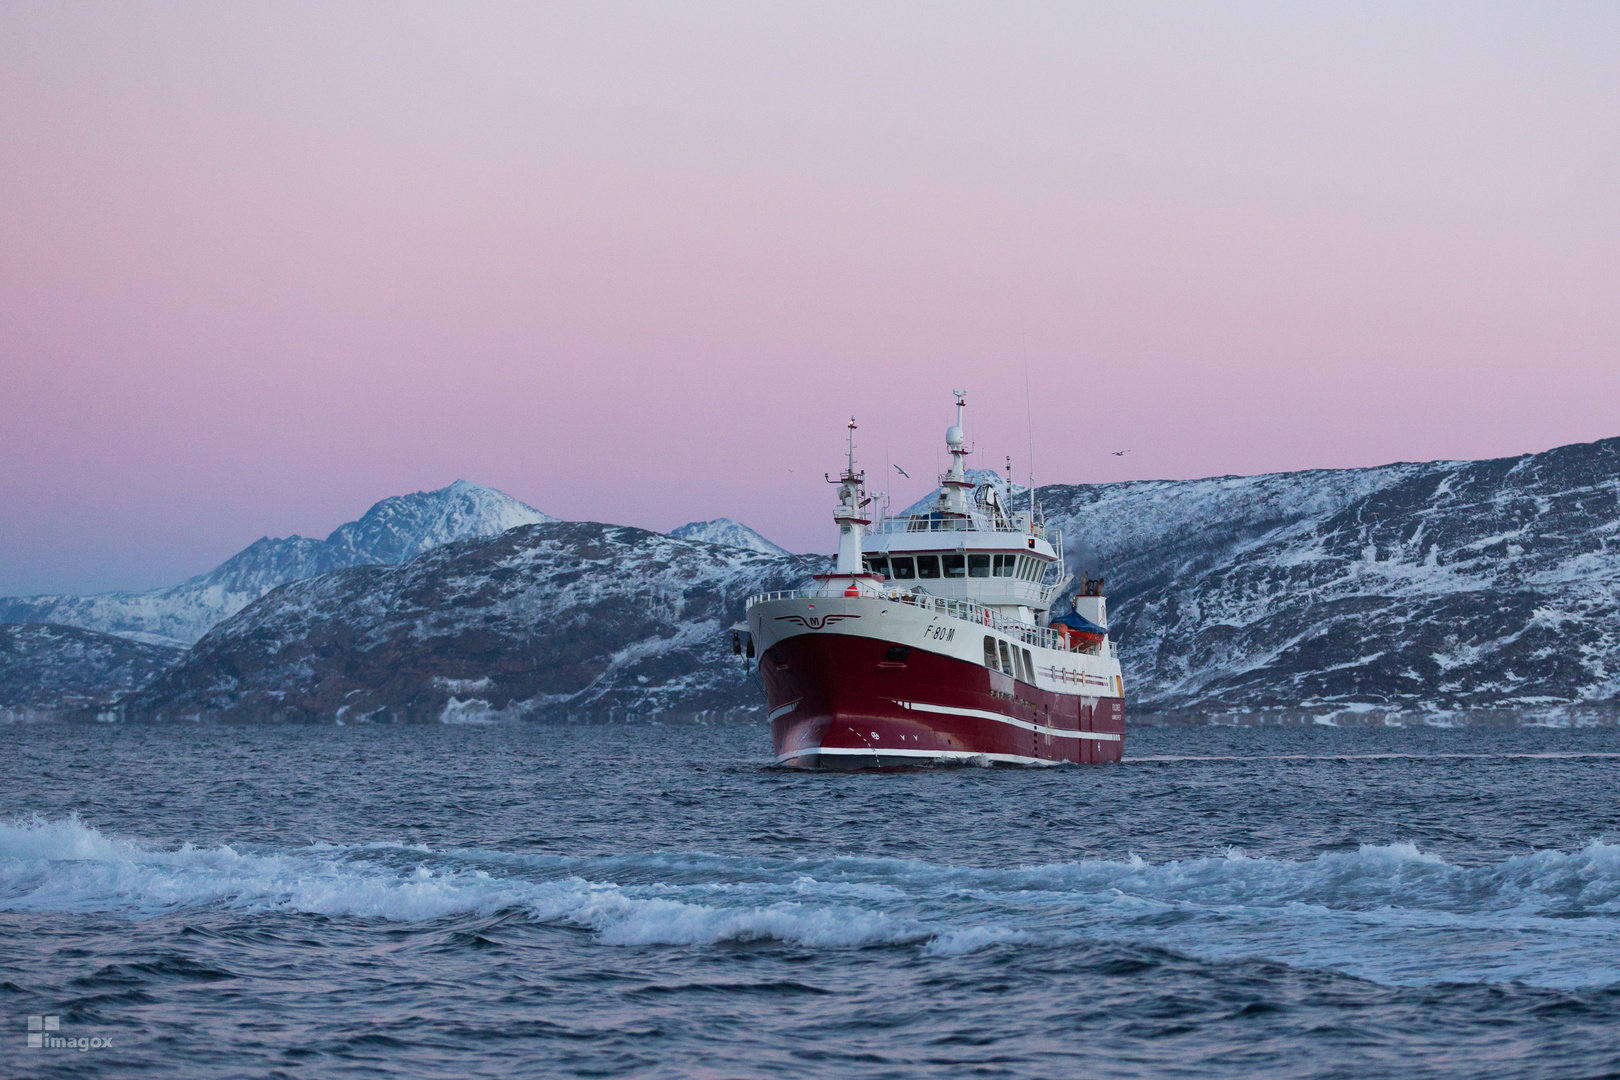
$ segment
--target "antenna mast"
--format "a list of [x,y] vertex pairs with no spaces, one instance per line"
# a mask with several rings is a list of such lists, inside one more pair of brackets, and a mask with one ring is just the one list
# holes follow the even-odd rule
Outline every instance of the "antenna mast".
[[1035,490],[1033,464],[1033,435],[1032,414],[1029,373],[1026,359],[1025,365],[1026,387],[1026,416],[1028,437],[1029,487],[1030,513],[1030,529],[1033,534],[1036,515]]
[[863,497],[865,474],[857,472],[854,458],[856,422],[852,415],[848,425],[848,446],[846,468],[837,481],[827,477],[828,482],[839,485],[840,500],[833,518],[840,528],[840,541],[836,567],[837,574],[859,575],[862,568],[862,538],[864,528],[872,522],[862,514],[864,508],[871,500]]

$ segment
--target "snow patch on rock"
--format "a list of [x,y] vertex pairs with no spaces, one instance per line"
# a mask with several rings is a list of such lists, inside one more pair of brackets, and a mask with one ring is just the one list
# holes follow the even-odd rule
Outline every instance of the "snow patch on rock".
[[751,528],[730,518],[691,522],[670,531],[668,535],[681,539],[705,542],[773,555],[788,555],[792,553],[770,541]]

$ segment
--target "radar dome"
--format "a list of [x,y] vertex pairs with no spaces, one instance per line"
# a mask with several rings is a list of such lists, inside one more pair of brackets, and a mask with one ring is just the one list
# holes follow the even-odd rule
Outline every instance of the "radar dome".
[[962,429],[960,425],[952,425],[947,429],[946,436],[947,445],[954,447],[961,446],[965,441]]

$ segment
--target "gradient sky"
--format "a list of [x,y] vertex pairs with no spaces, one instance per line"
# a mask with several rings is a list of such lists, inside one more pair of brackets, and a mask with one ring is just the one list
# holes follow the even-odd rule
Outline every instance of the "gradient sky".
[[832,550],[829,487],[848,414],[858,415],[865,463],[881,476],[885,454],[914,477],[892,486],[902,505],[931,485],[955,385],[968,389],[977,465],[1027,464],[1026,371],[1039,482],[1192,476],[1504,455],[1620,434],[1620,4],[892,4],[82,4],[0,2],[0,593],[153,587],[205,570],[261,535],[323,535],[382,497],[468,479],[496,486],[552,514],[661,528],[727,514],[798,550]]

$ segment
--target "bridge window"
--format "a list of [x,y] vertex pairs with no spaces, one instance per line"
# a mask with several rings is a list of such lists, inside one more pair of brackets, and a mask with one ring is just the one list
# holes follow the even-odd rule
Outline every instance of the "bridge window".
[[945,578],[964,578],[964,556],[960,554],[948,555],[942,556],[943,569]]
[[968,556],[968,566],[969,576],[975,578],[986,578],[990,576],[990,556],[986,554],[973,554]]
[[998,667],[998,663],[995,638],[986,635],[983,640],[984,658],[984,663],[987,668],[995,671]]
[[993,577],[1013,577],[1016,567],[1017,555],[996,553],[993,557]]
[[918,577],[925,579],[936,579],[940,577],[940,564],[938,555],[920,555],[916,557]]
[[868,572],[879,574],[887,578],[888,576],[888,561],[886,557],[871,557],[866,560],[866,563]]
[[890,561],[892,578],[896,580],[909,580],[914,579],[916,575],[913,557],[905,556],[903,557],[892,557]]

